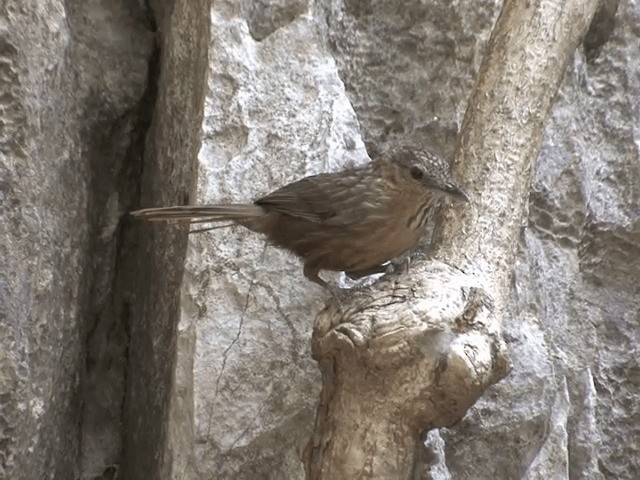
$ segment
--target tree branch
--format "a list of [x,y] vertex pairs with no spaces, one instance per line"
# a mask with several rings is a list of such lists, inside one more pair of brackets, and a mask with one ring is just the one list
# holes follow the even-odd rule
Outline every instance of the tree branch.
[[467,110],[459,138],[454,174],[473,199],[467,208],[457,210],[459,217],[454,221],[444,221],[434,240],[433,257],[485,279],[487,287],[494,293],[506,292],[515,256],[518,234],[524,219],[534,163],[540,150],[545,124],[554,98],[570,58],[587,30],[599,0],[527,1],[506,0],[496,24]]

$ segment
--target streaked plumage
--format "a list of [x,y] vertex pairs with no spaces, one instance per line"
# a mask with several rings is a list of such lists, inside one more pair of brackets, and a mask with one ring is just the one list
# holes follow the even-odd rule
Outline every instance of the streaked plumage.
[[187,221],[192,223],[230,221],[267,236],[269,241],[298,255],[304,262],[304,274],[310,280],[323,286],[328,286],[318,275],[320,270],[344,271],[353,278],[384,270],[383,264],[409,250],[417,244],[427,223],[446,196],[466,201],[468,196],[451,180],[448,165],[443,159],[428,151],[408,148],[402,148],[380,156],[365,166],[307,177],[287,185],[249,204],[186,206],[151,208],[131,212],[134,217],[151,221]]

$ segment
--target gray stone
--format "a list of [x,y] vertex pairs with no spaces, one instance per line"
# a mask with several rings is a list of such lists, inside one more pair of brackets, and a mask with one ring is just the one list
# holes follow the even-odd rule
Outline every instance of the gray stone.
[[[183,228],[158,228],[136,223],[121,242],[120,274],[115,281],[115,297],[123,304],[118,312],[127,324],[129,337],[126,394],[123,407],[122,428],[123,443],[122,478],[170,478],[181,460],[176,440],[170,435],[176,429],[169,426],[170,418],[176,419],[173,394],[178,342],[177,330],[180,292],[187,241],[187,231]],[[195,180],[206,87],[208,50],[210,29],[208,0],[177,0],[171,3],[161,2],[156,7],[158,51],[150,63],[154,84],[151,123],[141,130],[146,134],[140,183],[140,205],[145,206],[172,203],[188,203],[194,196]]]
[[[308,439],[319,388],[319,375],[311,357],[309,341],[315,315],[326,299],[326,293],[303,278],[301,264],[289,255],[265,244],[265,239],[239,227],[191,236],[183,286],[180,330],[195,339],[193,363],[193,387],[187,375],[178,388],[194,389],[196,479],[215,474],[227,478],[300,477],[302,473],[298,452]],[[319,35],[315,18],[302,14],[258,41],[250,26],[228,2],[216,2],[212,11],[212,47],[209,86],[200,157],[199,202],[246,202],[298,177],[339,168],[347,162],[355,163],[367,160],[355,118],[333,60]],[[268,24],[267,15],[260,20]]]
[[[521,239],[511,299],[511,317],[504,325],[510,338],[514,368],[509,377],[491,389],[489,404],[476,405],[461,424],[447,435],[453,478],[526,478],[532,478],[631,479],[640,476],[638,450],[638,414],[634,406],[640,399],[637,354],[640,298],[636,281],[640,272],[640,169],[638,161],[638,110],[634,106],[639,93],[637,50],[640,45],[635,27],[640,18],[639,8],[626,2],[620,5],[611,39],[601,47],[598,56],[588,61],[580,50],[567,72],[546,132],[531,191],[529,221]],[[531,328],[541,331],[542,349],[534,356],[529,350]],[[537,379],[540,386],[528,393],[518,385]],[[485,418],[495,418],[493,427]],[[490,456],[486,448],[494,447]]]
[[[450,156],[500,2],[343,0],[215,1],[210,15],[207,1],[137,1],[23,0],[0,5],[0,426],[0,478],[302,478],[301,452],[311,435],[321,380],[308,348],[314,318],[327,300],[326,293],[304,279],[299,261],[267,245],[262,237],[238,228],[187,237],[184,227],[132,225],[123,214],[138,206],[249,200],[302,176],[367,160],[363,140],[375,146],[398,140],[425,145]],[[514,367],[508,377],[488,390],[458,425],[429,433],[418,478],[493,479],[535,478],[640,479],[639,356],[640,266],[639,57],[640,8],[635,3],[607,0],[569,68],[551,115],[531,189],[528,222],[523,228],[504,328]],[[209,63],[208,92],[204,98],[206,59]]]
[[[54,478],[78,478],[84,462],[100,473],[119,457],[120,424],[108,415],[119,410],[124,392],[122,349],[115,348],[114,377],[102,379],[104,415],[94,417],[95,424],[82,431],[83,408],[93,401],[85,394],[87,367],[91,369],[87,340],[100,315],[100,306],[108,303],[110,283],[114,275],[115,242],[126,186],[119,187],[119,174],[126,169],[122,162],[130,141],[134,111],[146,87],[148,61],[153,39],[142,8],[132,2],[28,0],[19,2],[3,2],[0,11],[0,92],[0,210],[0,477],[15,479]],[[100,435],[94,434],[99,423]]]
[[[637,478],[637,445],[629,438],[638,438],[633,406],[639,394],[635,357],[637,330],[639,255],[637,114],[631,100],[637,97],[637,36],[632,32],[640,14],[632,4],[622,4],[608,41],[589,42],[589,61],[579,49],[567,73],[548,127],[531,191],[529,221],[521,240],[505,330],[515,366],[509,377],[490,389],[458,426],[440,432],[444,441],[430,471],[431,478]],[[402,140],[425,144],[450,155],[500,2],[346,2],[326,0],[284,23],[282,11],[301,11],[299,4],[274,3],[263,11],[262,34],[256,35],[256,4],[232,9],[225,1],[214,6],[214,29],[220,32],[212,44],[212,75],[199,182],[201,201],[244,201],[305,174],[333,168],[349,152],[310,150],[309,128],[334,125],[359,142],[359,134],[372,143]],[[263,360],[284,352],[278,343],[294,334],[299,340],[310,334],[310,323],[300,327],[301,312],[317,309],[324,294],[301,278],[298,262],[264,244],[259,237],[239,229],[213,233],[213,241],[200,238],[191,243],[183,292],[183,322],[198,329],[195,368],[196,424],[198,479],[216,471],[221,478],[299,478],[296,442],[305,441],[311,427],[311,410],[317,386],[313,367],[299,341],[289,340],[288,359],[280,365]],[[325,98],[321,93],[301,110],[299,88],[310,75],[307,56],[334,61],[363,131],[349,131],[348,125],[316,120]],[[308,165],[311,158],[328,158],[329,165],[311,169]],[[332,77],[323,76],[312,88],[322,92]],[[288,374],[287,394],[277,387]],[[290,88],[288,103],[277,92]],[[305,378],[290,377],[293,369]]]

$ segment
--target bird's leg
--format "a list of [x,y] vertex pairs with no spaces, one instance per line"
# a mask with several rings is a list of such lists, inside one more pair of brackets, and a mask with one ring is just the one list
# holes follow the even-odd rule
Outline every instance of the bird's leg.
[[333,287],[331,286],[319,276],[320,269],[312,264],[305,264],[303,269],[303,273],[306,278],[312,282],[315,283],[323,288],[331,294],[338,307],[342,312],[342,305],[339,293],[340,289],[337,287]]
[[325,289],[329,290],[331,289],[328,283],[322,279],[319,275],[320,269],[314,266],[309,264],[305,264],[303,269],[303,273],[306,278],[312,282],[318,284]]
[[399,262],[392,262],[391,264],[393,267],[393,271],[391,272],[401,275],[408,273],[411,261],[411,256],[407,256],[403,261]]

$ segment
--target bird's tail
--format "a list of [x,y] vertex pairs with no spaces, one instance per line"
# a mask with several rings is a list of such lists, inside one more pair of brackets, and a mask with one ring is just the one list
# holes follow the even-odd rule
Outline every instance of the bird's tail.
[[186,221],[189,223],[199,223],[225,221],[239,222],[262,216],[265,212],[260,206],[252,204],[230,204],[228,205],[177,206],[168,207],[150,208],[130,212],[132,216],[139,219],[149,221]]

